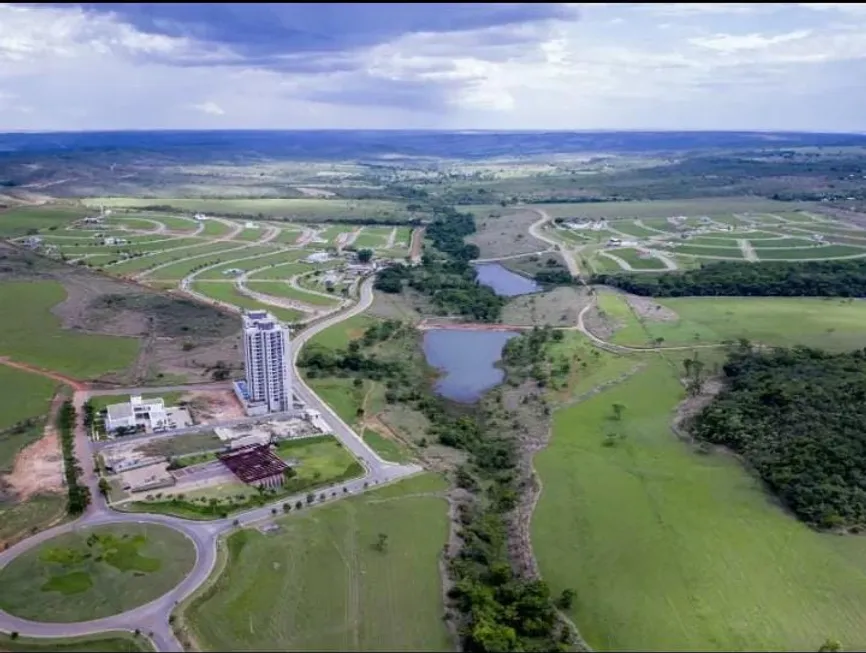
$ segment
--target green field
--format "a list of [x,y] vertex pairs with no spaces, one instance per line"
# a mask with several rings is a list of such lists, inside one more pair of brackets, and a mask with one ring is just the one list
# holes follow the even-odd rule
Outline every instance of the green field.
[[148,276],[153,279],[181,279],[192,273],[195,269],[223,262],[228,264],[232,259],[259,254],[263,254],[273,251],[273,247],[253,245],[241,245],[233,242],[232,247],[212,254],[200,255],[194,258],[169,265],[154,272]]
[[817,243],[807,238],[783,237],[773,239],[766,239],[750,241],[753,248],[761,251],[769,249],[804,248],[815,247]]
[[68,623],[100,618],[120,613],[153,600],[176,586],[192,568],[195,558],[195,550],[191,541],[180,532],[160,525],[127,523],[77,530],[54,538],[18,556],[0,571],[0,607],[11,614],[32,620]]
[[237,240],[250,241],[248,242],[256,241],[263,237],[267,233],[267,229],[263,226],[256,228],[249,228],[245,227],[235,238]]
[[[866,542],[862,538],[817,534],[773,504],[755,480],[731,457],[721,454],[698,455],[670,432],[671,412],[683,393],[674,371],[657,359],[628,381],[555,414],[552,443],[534,461],[544,488],[532,522],[533,545],[542,571],[554,594],[573,587],[577,596],[570,614],[591,646],[605,650],[816,650],[828,637],[840,640],[848,651],[866,647],[866,573]],[[610,419],[614,402],[625,405],[621,422]],[[616,432],[615,446],[604,446],[610,432]]]
[[668,298],[655,300],[660,304],[674,311],[679,319],[671,321],[653,320],[639,321],[626,302],[622,294],[599,292],[598,297],[600,308],[621,325],[611,339],[614,343],[635,346],[645,346],[662,337],[665,345],[686,345],[694,343],[718,343],[743,337],[758,343],[782,346],[800,344],[834,350],[854,349],[866,346],[866,301],[813,298],[732,298],[728,297]]
[[[307,509],[277,521],[280,531],[269,535],[246,529],[228,536],[228,565],[214,585],[192,602],[185,613],[196,640],[208,650],[452,651],[444,621],[438,561],[448,530],[445,501],[439,495],[446,485],[438,476],[427,474],[318,509]],[[387,547],[378,551],[376,545],[380,533],[387,536]]]
[[153,651],[154,649],[148,640],[141,636],[136,637],[131,633],[123,631],[115,631],[80,637],[60,638],[41,638],[19,637],[13,638],[4,633],[0,633],[0,650],[15,653],[127,653]]
[[291,299],[299,301],[309,305],[331,307],[336,306],[339,302],[339,297],[335,296],[333,298],[307,292],[294,288],[287,282],[283,283],[268,281],[249,281],[244,285],[252,291],[277,297]]
[[240,294],[234,284],[230,283],[218,282],[197,281],[192,284],[194,290],[213,299],[245,309],[254,310],[266,310],[282,321],[292,323],[304,317],[304,313],[297,311],[265,304]]
[[646,270],[663,270],[667,268],[662,261],[653,256],[641,257],[637,249],[631,248],[619,248],[606,250],[610,253],[622,259],[631,265],[633,269]]
[[110,217],[102,223],[109,227],[124,227],[131,230],[144,231],[154,231],[159,229],[160,221],[149,217],[136,217],[119,214]]
[[832,258],[866,256],[866,248],[843,245],[827,245],[808,248],[796,248],[762,249],[756,252],[761,260],[783,260],[828,259]]
[[350,341],[362,337],[366,329],[378,321],[377,319],[368,315],[362,313],[354,316],[318,333],[310,339],[309,345],[318,345],[330,349],[338,349],[347,347]]
[[385,460],[393,462],[403,463],[409,461],[410,457],[405,446],[391,438],[385,437],[373,430],[369,429],[365,429],[362,436],[365,442],[378,454]]
[[157,253],[136,258],[112,266],[107,270],[112,274],[126,274],[142,272],[158,265],[181,260],[195,256],[202,256],[210,254],[217,254],[226,250],[235,248],[240,245],[231,242],[209,243],[200,240],[200,244],[189,247],[182,247],[177,249],[171,248],[172,251],[166,251],[162,253]]
[[405,209],[403,204],[384,200],[358,200],[309,198],[297,199],[178,199],[124,198],[113,197],[109,198],[88,198],[85,203],[94,206],[119,207],[170,206],[180,211],[256,217],[260,215],[267,218],[282,217],[300,221],[313,221],[331,219],[387,219],[404,218],[408,221],[412,217]]
[[60,283],[52,281],[30,281],[26,282],[3,282],[0,286],[0,306],[16,307],[14,311],[0,311],[0,355],[48,369],[81,378],[94,378],[110,372],[124,370],[134,361],[139,349],[139,340],[131,337],[108,336],[85,334],[63,329],[59,318],[52,313],[50,309],[66,299],[66,291]]
[[326,226],[318,235],[318,238],[326,241],[330,244],[334,244],[340,234],[353,232],[353,227],[350,225],[342,224]]
[[67,515],[66,510],[67,499],[65,494],[46,493],[29,497],[26,501],[7,501],[0,502],[0,542],[13,542],[31,535],[33,528],[38,529],[58,521]]
[[616,230],[638,239],[642,239],[659,235],[656,231],[646,228],[631,221],[622,220],[611,223],[611,226]]
[[0,237],[13,237],[26,235],[33,228],[41,231],[64,226],[87,215],[87,210],[82,208],[40,206],[38,207],[21,207],[8,210],[0,211]]
[[[268,251],[271,245],[262,245],[253,250],[243,250],[237,255],[237,259],[209,270],[204,271],[195,278],[203,280],[214,280],[232,278],[223,273],[227,270],[236,269],[246,271],[278,265],[288,262],[296,261],[306,255],[303,251],[289,251],[242,260],[247,256],[252,256],[259,251]],[[263,270],[263,274],[270,270]]]
[[[194,219],[168,215],[161,213],[138,213],[134,214],[128,214],[139,217],[154,220],[161,223],[167,227],[170,231],[180,233],[186,232],[187,233],[195,232],[198,227],[198,223]],[[125,214],[117,214],[118,217]]]
[[387,243],[387,236],[384,236],[372,233],[366,233],[365,229],[355,240],[351,245],[357,249],[376,249],[384,247]]
[[739,249],[738,238],[734,238],[729,236],[722,236],[720,233],[719,236],[695,236],[683,241],[681,243],[696,246],[700,246],[717,247],[735,249]]
[[232,226],[216,220],[209,219],[204,222],[204,228],[200,235],[211,238],[217,238],[225,236],[231,233],[233,229]]
[[275,242],[287,245],[295,245],[298,239],[302,234],[302,230],[300,229],[281,228],[281,230],[274,242]]
[[3,390],[0,394],[0,432],[21,421],[31,417],[37,417],[47,414],[50,401],[58,384],[54,381],[45,377],[23,371],[0,364],[0,386]]
[[743,260],[741,249],[733,247],[692,246],[687,244],[683,245],[677,244],[673,250],[677,254],[706,257]]

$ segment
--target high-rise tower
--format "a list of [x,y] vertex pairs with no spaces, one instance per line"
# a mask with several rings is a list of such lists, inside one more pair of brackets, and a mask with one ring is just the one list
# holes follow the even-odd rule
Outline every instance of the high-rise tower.
[[249,311],[244,313],[243,319],[246,383],[250,403],[262,403],[267,405],[269,412],[290,411],[293,407],[291,367],[291,346],[288,329],[279,323],[276,318],[266,311]]

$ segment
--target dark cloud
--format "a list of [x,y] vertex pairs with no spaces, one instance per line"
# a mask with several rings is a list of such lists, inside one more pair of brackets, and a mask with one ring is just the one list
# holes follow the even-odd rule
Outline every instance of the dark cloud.
[[78,5],[89,12],[110,14],[144,32],[175,37],[187,37],[227,47],[245,58],[260,59],[294,53],[339,52],[375,45],[414,32],[452,33],[491,27],[513,26],[574,15],[573,10],[557,3],[393,3],[201,3],[126,3],[85,3]]

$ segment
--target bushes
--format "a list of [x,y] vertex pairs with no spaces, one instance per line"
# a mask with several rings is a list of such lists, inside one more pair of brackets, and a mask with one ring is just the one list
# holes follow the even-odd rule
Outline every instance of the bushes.
[[87,486],[80,483],[80,478],[83,472],[75,455],[74,448],[74,433],[76,417],[76,412],[71,401],[66,399],[61,408],[57,420],[57,424],[61,440],[61,446],[64,463],[64,471],[68,494],[67,511],[72,515],[79,515],[85,511],[91,500],[90,491]]
[[669,297],[692,296],[773,296],[788,297],[811,296],[846,297],[866,297],[866,261],[857,259],[836,261],[778,262],[773,261],[752,263],[722,262],[707,264],[698,269],[649,275],[599,274],[592,277],[592,283],[611,285],[641,296]]

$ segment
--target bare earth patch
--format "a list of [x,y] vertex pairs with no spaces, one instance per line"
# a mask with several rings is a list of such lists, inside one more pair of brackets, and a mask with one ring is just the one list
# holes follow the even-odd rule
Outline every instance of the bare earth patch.
[[296,187],[296,189],[304,195],[308,197],[315,197],[319,198],[334,197],[335,193],[334,192],[321,189],[317,188],[305,187]]
[[243,408],[232,391],[225,390],[223,391],[198,391],[187,393],[181,397],[181,401],[188,401],[192,411],[200,423],[205,424],[243,418],[245,414]]
[[505,324],[518,325],[528,325],[574,326],[577,322],[578,313],[592,300],[585,288],[569,287],[558,287],[546,293],[527,295],[514,298],[503,308],[501,322]]
[[626,300],[639,319],[643,320],[667,322],[672,321],[676,321],[680,318],[675,311],[656,302],[650,298],[627,294],[625,296]]
[[503,209],[499,217],[484,217],[476,218],[476,222],[478,231],[467,238],[467,242],[474,243],[479,247],[480,253],[479,258],[491,258],[537,252],[547,249],[550,245],[540,242],[528,234],[528,230],[531,225],[538,220],[538,215],[532,211],[526,210]]
[[[716,378],[706,379],[703,385],[702,392],[694,396],[688,396],[677,406],[675,415],[672,424],[673,431],[680,437],[685,440],[691,440],[687,430],[690,421],[714,399],[723,389],[724,385],[720,379]],[[685,378],[680,381],[686,386]]]
[[584,317],[584,326],[593,334],[597,337],[603,340],[609,340],[619,328],[623,325],[608,313],[604,312],[596,305],[591,308]]
[[43,437],[22,449],[16,458],[12,472],[2,479],[7,484],[18,500],[22,502],[37,494],[60,493],[64,491],[62,479],[63,467],[58,433],[54,425],[54,418],[63,402],[63,395],[56,395],[52,402],[49,418],[46,422]]

